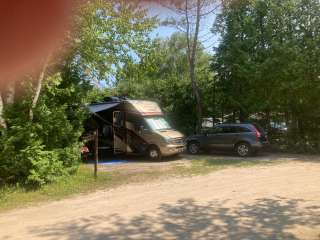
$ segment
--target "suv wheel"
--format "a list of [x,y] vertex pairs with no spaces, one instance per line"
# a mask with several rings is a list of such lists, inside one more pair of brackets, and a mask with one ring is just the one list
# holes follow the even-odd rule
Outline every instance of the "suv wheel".
[[161,154],[159,150],[156,146],[150,146],[148,150],[148,157],[152,160],[160,160],[161,158]]
[[198,143],[193,141],[193,142],[188,143],[187,148],[188,152],[191,154],[198,154],[200,150],[200,148]]
[[237,144],[235,149],[236,149],[237,154],[241,157],[246,157],[251,155],[252,151],[251,146],[247,143],[243,143],[245,142]]

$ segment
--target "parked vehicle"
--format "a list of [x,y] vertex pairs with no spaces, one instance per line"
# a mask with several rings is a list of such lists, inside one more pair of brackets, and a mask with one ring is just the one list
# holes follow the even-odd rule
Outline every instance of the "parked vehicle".
[[116,98],[111,98],[110,101],[89,105],[89,109],[93,115],[91,119],[96,123],[90,125],[98,126],[99,132],[99,149],[112,150],[115,154],[122,153],[126,153],[146,154],[151,159],[159,159],[163,156],[167,156],[179,154],[185,150],[185,140],[184,135],[172,128],[166,120],[162,111],[157,103],[151,101],[122,99]]
[[249,156],[255,153],[268,143],[267,137],[263,130],[259,126],[255,124],[219,124],[212,128],[203,130],[201,134],[194,135],[187,138],[187,148],[188,152],[192,154],[196,154],[203,150],[207,149],[226,150],[232,150],[236,152],[239,156],[244,157]]

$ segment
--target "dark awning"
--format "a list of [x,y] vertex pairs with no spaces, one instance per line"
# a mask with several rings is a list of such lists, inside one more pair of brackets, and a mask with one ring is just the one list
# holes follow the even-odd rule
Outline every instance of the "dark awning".
[[95,113],[107,110],[115,107],[119,105],[120,103],[121,102],[117,102],[113,103],[108,103],[96,104],[88,105],[89,110],[91,113]]

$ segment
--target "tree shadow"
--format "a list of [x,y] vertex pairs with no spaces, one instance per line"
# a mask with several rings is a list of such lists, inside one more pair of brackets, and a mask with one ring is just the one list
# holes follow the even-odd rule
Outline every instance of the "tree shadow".
[[222,239],[248,239],[256,240],[279,239],[295,240],[298,237],[287,231],[297,226],[314,227],[320,225],[320,206],[300,207],[306,201],[297,199],[287,199],[278,197],[274,199],[263,198],[257,200],[251,204],[239,204],[233,207],[228,207],[228,200],[224,201],[214,201],[204,204],[200,204],[192,199],[183,199],[173,204],[163,204],[158,208],[157,212],[152,212],[133,217],[130,219],[124,218],[117,215],[104,215],[92,216],[75,220],[68,222],[63,222],[41,228],[36,228],[30,229],[30,233],[38,237],[46,237],[52,239],[86,239],[102,240],[103,239],[213,239],[217,240]]

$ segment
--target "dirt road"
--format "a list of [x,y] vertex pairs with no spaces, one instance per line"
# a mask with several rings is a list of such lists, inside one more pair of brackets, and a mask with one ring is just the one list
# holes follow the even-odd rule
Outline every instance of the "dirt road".
[[0,215],[0,239],[95,239],[216,239],[250,239],[255,240],[278,239],[297,239],[320,240],[320,161],[300,161],[292,160],[276,165],[245,168],[232,168],[223,170],[206,175],[189,178],[179,178],[143,184],[129,185],[107,191],[102,191],[61,201],[46,204],[36,207],[11,211]]

